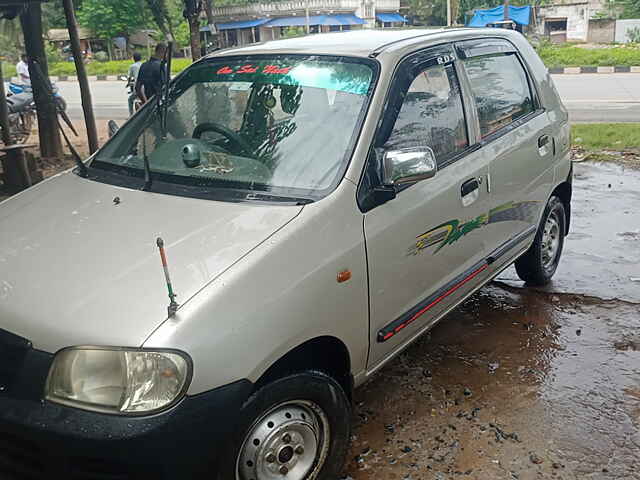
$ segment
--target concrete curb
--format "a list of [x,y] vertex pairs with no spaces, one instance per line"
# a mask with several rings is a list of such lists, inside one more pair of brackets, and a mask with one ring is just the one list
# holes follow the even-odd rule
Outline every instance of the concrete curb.
[[[120,80],[120,77],[126,77],[126,75],[117,76],[117,75],[97,75],[87,77],[90,82],[101,81],[116,81]],[[68,75],[70,76],[62,75],[64,76],[50,76],[50,81],[55,82],[77,82],[77,76]],[[17,77],[12,77],[10,80],[13,82],[18,83]]]
[[587,67],[554,67],[548,69],[551,74],[575,74],[598,73],[602,74],[621,73],[640,73],[640,66],[591,66]]

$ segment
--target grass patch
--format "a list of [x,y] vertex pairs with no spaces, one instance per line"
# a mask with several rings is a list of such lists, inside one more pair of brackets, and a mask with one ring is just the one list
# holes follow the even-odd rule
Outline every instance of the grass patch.
[[16,72],[15,65],[12,65],[5,62],[7,61],[3,61],[2,66],[2,71],[4,80],[7,81],[12,77],[16,77]]
[[569,45],[546,45],[538,48],[538,53],[545,64],[548,68],[559,67],[602,66],[640,66],[640,47],[636,46],[616,46],[608,48],[587,49]]
[[[86,65],[87,75],[126,75],[129,67],[133,61],[126,60],[124,61],[118,61],[100,62],[94,61]],[[49,65],[49,74],[52,76],[76,76],[75,62],[58,62]],[[191,64],[191,59],[181,58],[172,60],[172,73],[177,74]],[[6,80],[16,76],[15,66],[3,62],[3,75]]]
[[571,138],[572,146],[581,148],[588,151],[594,151],[611,150],[616,151],[631,150],[638,151],[640,148],[640,123],[602,123],[598,124],[576,124],[572,125]]

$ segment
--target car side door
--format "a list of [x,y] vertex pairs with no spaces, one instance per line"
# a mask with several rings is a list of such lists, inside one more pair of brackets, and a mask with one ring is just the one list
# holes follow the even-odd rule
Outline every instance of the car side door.
[[515,47],[505,39],[484,39],[464,42],[457,44],[463,71],[467,78],[471,96],[477,109],[481,150],[491,157],[487,187],[490,192],[491,207],[488,220],[487,232],[492,235],[496,248],[492,255],[492,260],[497,262],[495,267],[507,262],[527,247],[536,231],[538,221],[553,185],[553,169],[556,152],[556,142],[549,118],[541,104],[535,85],[523,59]]
[[[488,247],[483,229],[489,205],[488,194],[482,186],[488,172],[488,160],[474,148],[475,130],[470,132],[466,119],[469,114],[464,104],[455,64],[455,53],[452,45],[444,45],[419,51],[402,61],[397,67],[367,166],[358,191],[359,204],[364,213],[364,230],[368,261],[370,300],[370,344],[369,369],[373,370],[432,324],[445,312],[486,279],[484,256]],[[396,152],[417,146],[430,147],[434,152],[438,170],[434,177],[398,188],[391,196],[381,183],[381,160],[386,152]]]

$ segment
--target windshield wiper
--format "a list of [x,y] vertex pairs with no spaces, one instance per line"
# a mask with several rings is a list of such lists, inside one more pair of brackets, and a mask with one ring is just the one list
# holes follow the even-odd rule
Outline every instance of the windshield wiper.
[[[173,47],[173,42],[168,42],[168,46],[161,64],[161,72],[163,76],[163,81],[161,86],[161,90],[156,96],[156,107],[155,111],[160,115],[160,124],[162,135],[162,140],[166,140],[167,136],[167,114],[168,108],[169,86],[171,75],[171,62]],[[148,125],[145,125],[143,129],[143,159],[145,178],[145,182],[142,188],[143,191],[149,191],[152,185],[152,181],[150,165],[146,148],[146,132]],[[153,113],[148,118],[153,120]]]
[[294,203],[296,205],[305,205],[313,202],[313,200],[308,198],[297,197],[293,197],[280,195],[276,195],[268,193],[259,193],[253,192],[246,195],[245,200],[252,201],[284,202],[290,203]]

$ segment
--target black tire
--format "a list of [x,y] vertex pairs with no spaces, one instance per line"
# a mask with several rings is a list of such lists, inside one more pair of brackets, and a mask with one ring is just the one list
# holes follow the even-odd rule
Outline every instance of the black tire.
[[[316,371],[307,371],[299,373],[292,374],[269,383],[259,389],[246,401],[241,410],[239,426],[225,452],[218,458],[218,480],[261,480],[258,468],[258,462],[269,462],[266,455],[270,451],[283,451],[282,447],[271,449],[274,441],[281,437],[282,433],[258,435],[256,431],[260,426],[272,424],[269,428],[282,432],[283,424],[274,426],[273,422],[263,423],[277,412],[286,411],[287,418],[291,418],[288,408],[296,408],[297,402],[307,402],[322,411],[328,427],[328,445],[315,455],[307,455],[313,458],[309,471],[303,479],[308,480],[334,480],[339,477],[346,457],[350,439],[350,404],[344,391],[338,382],[324,373]],[[237,476],[237,465],[241,464],[251,471],[255,465],[252,475],[241,474]],[[271,462],[275,468],[283,468],[279,455]],[[302,456],[298,456],[296,461],[303,465]],[[240,455],[249,461],[241,462]],[[292,411],[295,420],[297,411]],[[306,420],[306,415],[297,414]],[[261,443],[254,437],[260,437]],[[263,426],[261,432],[265,430]]]
[[[563,248],[566,229],[566,215],[564,206],[559,197],[552,196],[546,206],[533,243],[526,253],[515,262],[515,266],[518,276],[528,284],[534,286],[541,286],[549,283],[556,270],[559,263]],[[553,255],[549,254],[551,243],[544,238],[553,239],[553,235],[545,235],[545,229],[549,229],[549,221],[551,217],[557,224],[557,246],[553,250]]]

